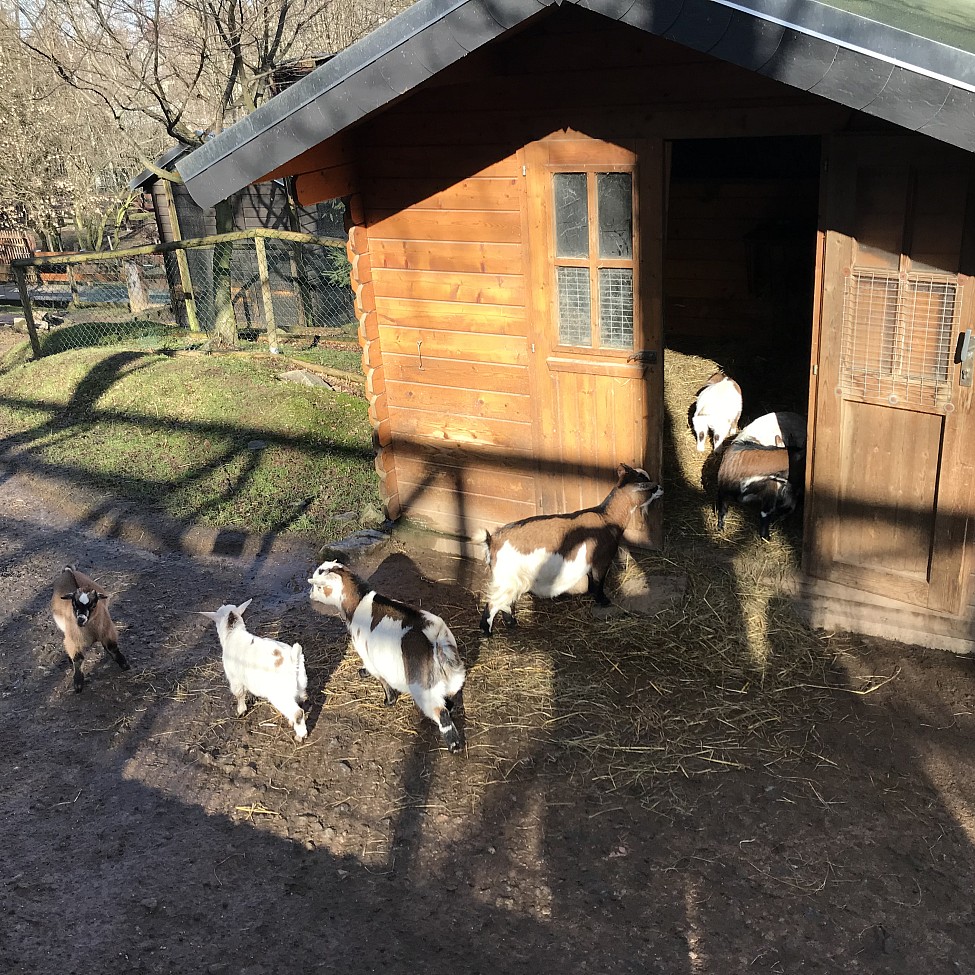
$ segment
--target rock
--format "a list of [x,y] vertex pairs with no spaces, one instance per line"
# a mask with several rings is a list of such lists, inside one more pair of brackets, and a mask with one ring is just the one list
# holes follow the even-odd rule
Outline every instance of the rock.
[[346,538],[326,545],[322,554],[322,558],[344,561],[349,557],[367,552],[388,541],[389,537],[386,533],[370,529],[365,529],[354,533]]
[[296,369],[282,373],[277,377],[281,380],[296,383],[303,385],[319,387],[334,388],[323,378],[319,375],[304,369]]
[[385,523],[386,517],[383,511],[376,505],[369,503],[363,507],[359,517],[360,523],[363,527],[379,526]]
[[258,451],[266,448],[267,444],[266,441],[260,440],[255,440],[249,441],[247,445],[247,449],[253,451]]

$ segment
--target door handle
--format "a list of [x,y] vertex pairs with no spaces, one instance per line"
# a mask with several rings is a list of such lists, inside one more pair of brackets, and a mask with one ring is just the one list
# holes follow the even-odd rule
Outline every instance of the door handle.
[[627,362],[638,362],[642,364],[657,364],[657,354],[656,350],[641,350],[635,352],[627,357]]
[[975,372],[975,339],[973,339],[973,331],[970,327],[962,335],[958,355],[958,360],[961,364],[961,368],[959,380],[959,385],[965,387],[971,387],[973,383],[973,372]]

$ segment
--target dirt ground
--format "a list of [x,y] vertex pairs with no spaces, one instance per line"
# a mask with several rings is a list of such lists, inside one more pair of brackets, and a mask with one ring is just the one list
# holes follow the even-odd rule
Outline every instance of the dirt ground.
[[[736,767],[710,774],[663,775],[616,788],[612,775],[573,759],[569,728],[512,683],[508,722],[484,722],[477,674],[497,651],[477,637],[477,568],[389,543],[361,565],[383,585],[441,612],[457,635],[470,669],[459,722],[467,731],[464,755],[450,756],[407,699],[384,712],[379,687],[357,680],[341,623],[310,606],[305,582],[317,553],[300,545],[195,536],[111,506],[80,516],[21,474],[0,482],[0,822],[0,970],[11,975],[130,973],[426,972],[503,973],[975,972],[971,880],[975,872],[975,670],[970,659],[877,641],[857,641],[834,667],[827,708],[800,705],[797,760],[787,773],[768,767],[744,739]],[[300,746],[270,707],[258,704],[239,720],[224,680],[214,626],[195,612],[254,596],[247,621],[254,632],[300,641],[306,650],[311,692],[308,739]],[[66,561],[91,570],[109,592],[132,670],[123,674],[99,648],[89,654],[85,692],[72,693],[70,670],[48,611],[50,585]],[[504,637],[515,653],[538,654],[541,639],[559,635],[555,610]],[[545,694],[558,698],[559,672],[549,670]],[[582,670],[613,665],[578,653]],[[872,694],[854,692],[870,676]]]

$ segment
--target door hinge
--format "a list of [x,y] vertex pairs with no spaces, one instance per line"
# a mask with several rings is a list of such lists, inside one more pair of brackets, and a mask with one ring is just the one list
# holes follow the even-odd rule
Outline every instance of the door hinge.
[[818,376],[818,363],[814,363],[812,369],[812,371],[814,376]]
[[526,165],[522,165],[522,175],[523,177],[527,175],[527,170]]

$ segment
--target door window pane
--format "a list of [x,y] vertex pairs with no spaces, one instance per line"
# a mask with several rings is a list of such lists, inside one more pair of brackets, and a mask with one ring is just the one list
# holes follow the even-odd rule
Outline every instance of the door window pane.
[[587,175],[583,173],[556,173],[553,178],[555,209],[555,223],[556,253],[557,257],[584,258],[589,255],[589,226],[587,192]]
[[599,295],[599,322],[601,346],[611,348],[632,348],[634,336],[633,315],[633,279],[632,270],[628,268],[601,268],[598,275]]
[[590,347],[592,345],[591,328],[591,302],[589,272],[587,268],[565,267],[557,267],[559,321],[559,340],[561,344]]
[[597,174],[599,257],[604,258],[617,258],[630,259],[633,255],[632,205],[631,174],[611,172]]

